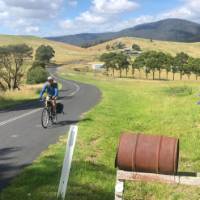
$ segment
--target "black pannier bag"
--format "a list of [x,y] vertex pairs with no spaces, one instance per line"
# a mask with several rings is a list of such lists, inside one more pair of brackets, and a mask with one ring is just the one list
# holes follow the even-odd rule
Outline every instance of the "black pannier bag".
[[57,114],[61,114],[64,113],[64,105],[61,103],[57,103],[56,110],[57,110]]

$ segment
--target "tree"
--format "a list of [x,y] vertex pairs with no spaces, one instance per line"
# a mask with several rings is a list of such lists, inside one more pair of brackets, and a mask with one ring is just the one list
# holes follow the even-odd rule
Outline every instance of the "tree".
[[133,50],[137,51],[141,51],[141,47],[139,45],[135,44],[133,44],[132,47]]
[[24,74],[22,66],[23,66],[25,60],[32,59],[33,49],[25,44],[20,44],[18,45],[12,45],[8,46],[8,49],[11,53],[14,64],[14,70],[12,74],[13,76],[13,89],[20,89],[19,86],[21,82],[21,80]]
[[115,42],[112,47],[114,50],[120,49],[124,49],[126,46],[124,43],[120,42]]
[[183,74],[186,74],[188,77],[189,80],[192,73],[192,65],[191,67],[190,63],[186,63],[188,64],[184,64],[183,67]]
[[104,65],[106,69],[107,73],[108,76],[109,70],[110,69],[112,69],[113,75],[114,77],[114,72],[116,68],[116,56],[117,54],[112,52],[110,53],[105,53],[101,55],[100,60],[101,61],[105,63],[105,65]]
[[161,73],[163,69],[166,69],[166,66],[168,61],[168,57],[165,53],[161,52],[158,52],[157,55],[157,69],[159,73],[159,79],[161,79]]
[[184,75],[184,67],[185,69],[184,65],[187,65],[189,57],[186,53],[182,52],[180,53],[178,53],[175,58],[174,60],[176,67],[177,65],[178,70],[180,73],[180,80],[182,80],[182,76]]
[[143,56],[140,56],[136,57],[136,58],[133,63],[132,66],[132,70],[133,68],[138,70],[140,74],[140,78],[141,76],[141,70],[145,65],[145,61]]
[[32,55],[33,51],[31,47],[30,47],[25,44],[21,44],[17,45],[10,45],[5,47],[1,47],[0,50],[0,76],[1,76],[0,80],[0,84],[1,88],[5,90],[7,89],[11,90],[12,89],[20,89],[19,86],[21,82],[22,78],[24,74],[23,67],[24,64],[26,60],[32,59]]
[[36,50],[35,60],[38,61],[44,62],[46,64],[50,63],[50,60],[55,56],[55,52],[53,48],[51,46],[47,45],[48,46],[42,45]]
[[[165,61],[164,68],[166,71],[166,78],[168,79],[169,72],[172,70],[172,65],[173,67],[174,60],[173,56],[169,55],[171,54],[166,54],[166,60]],[[174,78],[174,75],[173,76]]]
[[106,46],[106,50],[108,51],[112,48],[111,47],[108,43]]
[[190,58],[188,62],[188,66],[190,66],[191,72],[195,74],[196,78],[196,80],[198,80],[198,76],[200,76],[200,58]]
[[116,61],[117,67],[120,72],[120,79],[122,76],[122,70],[126,69],[124,70],[126,70],[126,77],[128,72],[129,66],[128,56],[122,53],[118,53],[116,56]]
[[174,64],[173,64],[171,69],[173,74],[173,80],[175,80],[175,75],[179,70],[179,68]]
[[4,91],[6,91],[8,89],[10,90],[12,87],[12,61],[11,54],[6,47],[0,47],[0,89]]

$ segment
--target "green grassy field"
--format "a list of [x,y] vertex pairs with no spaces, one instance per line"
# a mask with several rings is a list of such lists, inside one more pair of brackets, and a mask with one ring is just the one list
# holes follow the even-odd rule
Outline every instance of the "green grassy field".
[[[94,108],[83,116],[83,120],[79,123],[79,133],[69,183],[69,187],[66,200],[110,200],[114,198],[115,172],[114,163],[117,145],[121,132],[126,131],[141,132],[147,134],[159,134],[176,137],[180,137],[180,162],[179,171],[187,171],[191,172],[200,171],[200,148],[200,109],[197,105],[199,89],[199,83],[190,81],[177,82],[159,81],[125,80],[115,80],[99,77],[95,77],[91,74],[83,75],[79,75],[71,73],[67,74],[63,71],[61,75],[71,79],[93,84],[100,88],[102,92],[102,101]],[[62,137],[58,143],[49,147],[34,163],[33,165],[25,169],[12,183],[9,187],[0,194],[1,200],[29,200],[55,200],[65,149],[66,138]],[[125,200],[143,199],[150,200],[164,200],[168,199],[175,200],[196,200],[200,199],[200,194],[199,189],[194,187],[174,186],[159,184],[133,183],[127,182],[125,189]]]

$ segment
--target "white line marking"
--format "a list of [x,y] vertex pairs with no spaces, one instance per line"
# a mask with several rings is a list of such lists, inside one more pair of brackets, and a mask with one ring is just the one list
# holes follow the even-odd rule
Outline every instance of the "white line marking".
[[11,135],[11,138],[15,138],[19,137],[19,135]]
[[51,73],[52,78],[53,76],[54,78],[59,80],[59,79],[63,82],[65,82],[76,87],[75,91],[74,91],[70,94],[66,96],[70,97],[73,96],[80,91],[80,86],[77,84],[71,81],[70,81],[63,79],[60,78],[52,74]]
[[[1,122],[0,123],[0,127],[4,126],[11,123],[12,122],[17,121],[15,120],[21,119],[25,117],[33,114],[38,112],[39,111],[43,109],[41,108],[37,109],[35,109],[31,111],[16,117],[11,118],[8,120]],[[62,81],[75,86],[76,88],[77,89],[70,94],[66,96],[71,97],[73,96],[80,91],[80,86],[77,84],[70,81],[69,81],[62,79],[61,79],[57,77],[52,74],[52,76],[56,78],[57,79],[63,80]]]
[[16,117],[12,118],[11,118],[8,120],[1,122],[0,123],[0,127],[4,126],[19,119],[21,119],[25,117],[35,113],[41,110],[43,108],[38,108],[40,109],[31,110],[33,111],[28,112]]

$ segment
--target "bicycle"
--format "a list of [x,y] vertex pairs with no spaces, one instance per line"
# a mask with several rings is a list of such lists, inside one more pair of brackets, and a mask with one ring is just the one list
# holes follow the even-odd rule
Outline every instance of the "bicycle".
[[45,106],[42,112],[41,120],[42,126],[43,128],[47,128],[50,124],[51,121],[51,124],[56,124],[57,120],[57,113],[54,113],[52,103],[52,98],[48,96],[49,97],[44,98]]

